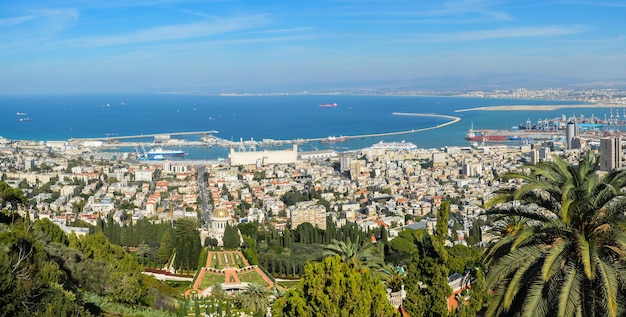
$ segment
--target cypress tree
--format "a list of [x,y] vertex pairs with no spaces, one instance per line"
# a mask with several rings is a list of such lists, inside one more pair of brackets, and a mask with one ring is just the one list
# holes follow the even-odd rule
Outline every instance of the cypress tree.
[[232,226],[229,224],[227,224],[224,232],[223,243],[224,247],[228,249],[235,249],[239,247],[241,242],[239,232],[237,227],[236,226]]
[[159,264],[163,264],[169,260],[172,254],[174,246],[171,235],[168,231],[166,234],[164,234],[161,240],[159,248],[157,252],[157,257]]
[[443,201],[438,211],[437,215],[437,219],[435,231],[435,235],[441,242],[445,242],[447,240],[448,232],[448,224],[450,205],[450,201]]
[[178,219],[175,230],[175,248],[176,252],[175,263],[175,267],[181,267],[186,270],[192,270],[197,269],[197,265],[201,250],[200,234],[197,228],[197,224],[195,220],[188,218]]

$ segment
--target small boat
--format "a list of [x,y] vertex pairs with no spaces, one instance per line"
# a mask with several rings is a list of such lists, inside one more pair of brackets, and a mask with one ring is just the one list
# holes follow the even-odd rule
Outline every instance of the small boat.
[[339,105],[336,103],[322,103],[324,104],[320,104],[319,107],[336,107]]
[[19,116],[25,116],[28,114],[24,112],[17,112],[16,115]]
[[22,122],[28,122],[32,121],[32,119],[27,117],[22,117],[24,118],[20,118],[19,121]]

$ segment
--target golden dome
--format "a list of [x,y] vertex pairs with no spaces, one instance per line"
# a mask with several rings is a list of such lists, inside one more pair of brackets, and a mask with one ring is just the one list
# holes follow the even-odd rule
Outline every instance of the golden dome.
[[219,207],[215,209],[213,213],[214,217],[224,218],[229,217],[229,214],[226,208],[220,207]]

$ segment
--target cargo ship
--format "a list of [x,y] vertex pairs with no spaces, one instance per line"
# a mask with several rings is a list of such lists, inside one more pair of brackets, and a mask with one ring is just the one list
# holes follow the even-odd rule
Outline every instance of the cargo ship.
[[481,142],[498,141],[505,141],[507,140],[507,136],[503,135],[487,135],[480,131],[476,130],[475,131],[472,126],[472,128],[470,128],[465,138],[468,141],[477,141]]
[[186,155],[186,152],[181,150],[169,150],[158,147],[154,148],[147,152],[147,155],[148,159],[152,159],[156,160],[163,159],[167,157],[182,157]]
[[339,105],[336,103],[322,103],[324,104],[320,104],[319,107],[336,107]]
[[332,136],[327,137],[327,138],[320,140],[320,143],[334,143],[343,142],[348,140],[348,137],[346,136],[338,136],[340,137]]

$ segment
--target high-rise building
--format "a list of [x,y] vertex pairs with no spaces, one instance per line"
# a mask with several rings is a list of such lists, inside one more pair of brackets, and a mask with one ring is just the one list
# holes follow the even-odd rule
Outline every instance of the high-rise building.
[[550,158],[550,148],[548,147],[541,147],[539,150],[539,159],[542,160],[549,160]]
[[531,164],[535,165],[539,163],[539,150],[537,149],[532,149],[529,154],[530,158],[530,164]]
[[610,138],[602,138],[600,141],[600,169],[604,171],[609,171],[622,167],[622,158],[621,137],[612,137]]
[[352,160],[352,155],[349,153],[344,153],[340,154],[340,170],[342,173],[345,172],[350,171],[351,164]]
[[567,123],[566,130],[566,139],[567,149],[572,149],[572,140],[576,135],[576,125],[573,120],[571,120]]

